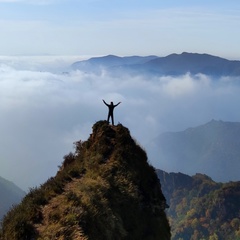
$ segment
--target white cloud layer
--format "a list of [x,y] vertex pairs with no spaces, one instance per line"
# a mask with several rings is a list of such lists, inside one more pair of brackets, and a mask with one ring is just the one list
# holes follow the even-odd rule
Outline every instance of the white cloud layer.
[[[25,190],[44,182],[48,178],[54,175],[62,161],[64,155],[73,150],[73,141],[86,140],[91,132],[91,128],[94,123],[107,117],[107,109],[102,100],[118,102],[123,102],[115,110],[116,123],[120,122],[130,130],[134,138],[144,146],[163,131],[176,131],[206,123],[212,119],[231,121],[240,121],[240,113],[238,105],[240,99],[240,90],[239,79],[227,77],[220,79],[212,79],[207,76],[200,74],[193,76],[189,74],[178,77],[153,77],[139,76],[131,77],[126,73],[114,77],[104,71],[99,75],[90,74],[79,71],[71,71],[67,74],[62,72],[68,70],[67,66],[77,58],[37,58],[23,57],[17,58],[1,57],[0,62],[0,130],[1,134],[0,143],[0,176],[13,181]],[[162,168],[163,163],[151,162],[155,167]]]

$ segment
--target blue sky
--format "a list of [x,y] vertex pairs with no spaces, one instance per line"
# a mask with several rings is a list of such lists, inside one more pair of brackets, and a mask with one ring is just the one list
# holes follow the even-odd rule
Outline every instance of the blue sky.
[[124,55],[148,55],[153,54],[161,56],[175,52],[180,53],[184,51],[191,52],[208,53],[232,59],[240,59],[239,43],[240,39],[240,1],[236,0],[202,1],[175,0],[165,1],[145,0],[141,1],[133,0],[87,0],[0,0],[0,27],[1,31],[0,46],[0,55],[105,55],[109,54]]

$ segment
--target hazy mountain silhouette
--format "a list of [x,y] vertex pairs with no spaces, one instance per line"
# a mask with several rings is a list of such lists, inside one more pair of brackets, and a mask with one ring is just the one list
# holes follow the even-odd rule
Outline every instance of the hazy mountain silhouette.
[[161,166],[161,162],[167,162],[169,167],[170,171],[180,171],[188,174],[192,174],[199,172],[209,175],[216,181],[240,180],[239,174],[240,164],[240,122],[226,122],[213,120],[205,124],[197,127],[191,128],[178,132],[168,132],[160,134],[155,140],[153,140],[149,146],[150,158],[154,158]]
[[63,164],[56,176],[50,179],[40,187],[32,190],[23,200],[21,204],[12,209],[3,219],[2,238],[14,240],[25,239],[68,239],[81,240],[85,239],[94,240],[120,240],[124,239],[135,240],[143,239],[148,240],[160,239],[165,240],[170,240],[170,228],[165,213],[166,201],[161,189],[160,183],[153,167],[148,164],[146,153],[135,142],[130,135],[129,130],[120,124],[112,126],[105,121],[100,121],[93,125],[93,132],[86,142],[76,142],[76,151],[65,156]]
[[148,69],[152,69],[162,74],[167,75],[180,75],[184,74],[188,72],[192,74],[196,74],[200,73],[208,75],[220,76],[224,75],[229,76],[240,76],[240,61],[233,61],[218,57],[207,54],[203,54],[191,53],[184,52],[181,54],[172,54],[165,57],[160,57],[152,60],[146,63],[145,65]]
[[99,73],[103,70],[114,71],[119,71],[124,70],[129,68],[130,71],[131,67],[133,71],[135,65],[138,66],[138,64],[143,64],[153,59],[157,58],[157,56],[145,56],[147,57],[137,56],[121,57],[113,55],[109,55],[107,56],[99,57],[95,57],[91,58],[88,60],[79,61],[72,64],[72,68],[75,70],[77,69],[86,72],[92,72]]
[[0,221],[5,213],[6,214],[12,205],[17,204],[20,202],[25,195],[26,193],[18,187],[13,183],[1,177],[0,178]]
[[161,170],[156,170],[161,183],[162,190],[170,206],[167,212],[171,224],[172,234],[172,240],[185,239],[231,239],[236,240],[240,238],[240,233],[239,229],[240,223],[239,215],[240,209],[240,182],[219,183],[215,182],[208,176],[201,174],[197,174],[192,177],[181,173],[168,173]]
[[99,72],[103,70],[103,69],[108,71],[111,73],[128,72],[134,74],[144,73],[148,74],[167,75],[182,75],[188,73],[192,74],[196,74],[200,73],[213,76],[240,76],[240,61],[228,60],[217,56],[213,56],[208,54],[204,54],[192,53],[183,52],[182,54],[171,54],[165,57],[150,56],[142,57],[137,56],[127,57],[120,57],[111,55],[100,57],[91,58],[87,60],[77,62],[72,65],[72,69],[78,69],[87,72]]

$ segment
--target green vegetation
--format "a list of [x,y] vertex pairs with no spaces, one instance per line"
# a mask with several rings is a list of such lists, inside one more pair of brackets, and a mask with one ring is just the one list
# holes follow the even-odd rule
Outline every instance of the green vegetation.
[[158,175],[161,181],[162,189],[170,205],[168,212],[169,220],[172,227],[172,240],[188,239],[193,240],[240,240],[240,205],[240,182],[217,183],[207,176],[206,175],[198,174],[192,177],[179,173],[166,173],[158,169]]
[[13,207],[3,219],[0,239],[7,240],[35,239],[42,240],[54,239],[75,240],[104,240],[141,239],[152,240],[157,239],[166,240],[170,239],[170,228],[164,210],[166,201],[161,191],[161,186],[153,168],[148,164],[146,153],[135,142],[131,137],[128,129],[121,125],[113,126],[108,125],[106,121],[99,121],[93,127],[93,132],[87,141],[75,143],[75,153],[70,153],[64,157],[63,163],[55,177],[50,179],[40,187],[32,189],[28,195],[24,198],[21,204]]

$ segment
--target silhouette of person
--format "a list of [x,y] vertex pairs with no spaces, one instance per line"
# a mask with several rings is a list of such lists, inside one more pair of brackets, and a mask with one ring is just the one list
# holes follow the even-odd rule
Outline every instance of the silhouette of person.
[[104,104],[107,106],[108,106],[109,109],[108,116],[107,120],[109,124],[109,120],[111,116],[112,124],[113,126],[114,124],[114,119],[113,112],[114,108],[120,104],[122,102],[117,103],[119,104],[114,105],[112,101],[110,104],[107,104],[103,99]]

